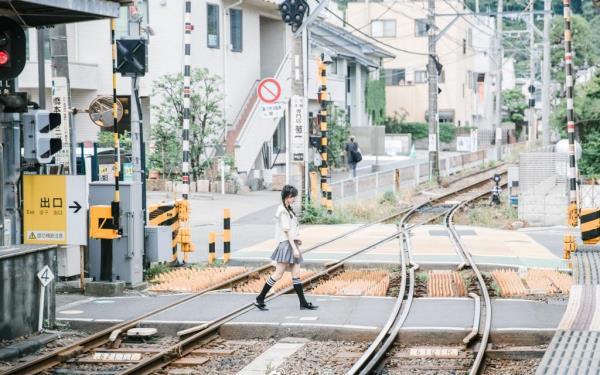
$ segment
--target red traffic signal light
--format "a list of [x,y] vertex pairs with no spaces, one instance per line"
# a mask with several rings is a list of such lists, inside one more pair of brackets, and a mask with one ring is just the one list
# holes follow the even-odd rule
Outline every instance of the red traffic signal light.
[[0,50],[0,66],[7,64],[10,58],[9,54],[6,51]]
[[26,40],[24,30],[17,22],[10,18],[6,17],[0,17],[0,80],[13,79],[17,77],[25,67],[26,57]]

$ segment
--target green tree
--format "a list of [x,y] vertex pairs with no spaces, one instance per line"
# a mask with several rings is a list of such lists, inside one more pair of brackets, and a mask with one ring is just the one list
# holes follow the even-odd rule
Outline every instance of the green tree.
[[[574,63],[574,70],[585,68],[595,65],[598,61],[600,53],[600,46],[594,43],[594,38],[598,38],[598,30],[593,31],[588,21],[583,16],[573,15],[572,19]],[[558,82],[563,82],[565,77],[564,68],[564,22],[563,18],[559,16],[555,16],[552,20],[551,35],[550,34],[552,75]]]
[[381,125],[385,120],[386,103],[385,84],[383,77],[376,80],[368,80],[365,89],[365,103],[366,111],[371,117],[375,125]]
[[[583,85],[575,86],[574,111],[577,137],[582,146],[583,152],[579,164],[582,174],[589,176],[593,175],[595,176],[600,175],[600,73],[597,73],[595,77],[589,82]],[[553,127],[559,131],[564,139],[566,136],[566,105],[563,99],[561,104],[554,113],[552,120]]]
[[[219,76],[211,74],[207,69],[195,69],[191,72],[190,129],[190,165],[192,178],[196,179],[203,173],[206,166],[208,148],[218,142],[224,131],[225,124],[222,111],[221,80]],[[154,121],[152,125],[152,138],[155,146],[150,157],[155,164],[160,166],[165,174],[172,173],[174,165],[180,165],[182,161],[181,145],[183,120],[183,79],[182,74],[164,75],[153,82],[153,96],[158,99],[157,104],[152,106]]]
[[519,137],[524,126],[526,122],[525,115],[525,110],[529,106],[525,98],[519,89],[512,89],[510,90],[505,90],[503,93],[503,97],[504,105],[506,108],[506,113],[502,121],[507,121],[515,123],[516,133],[517,137]]
[[[110,148],[114,147],[113,138],[114,140],[113,131],[102,130],[98,133],[97,142],[99,147],[104,148]],[[130,133],[126,131],[122,134],[119,135],[119,139],[120,151],[123,154],[130,154],[132,149],[132,143]]]
[[342,156],[345,150],[345,145],[349,138],[350,134],[350,130],[345,111],[341,109],[333,104],[331,104],[327,110],[330,114],[328,128],[329,129],[328,144],[329,151],[328,158],[329,162],[335,167],[340,167],[343,162]]

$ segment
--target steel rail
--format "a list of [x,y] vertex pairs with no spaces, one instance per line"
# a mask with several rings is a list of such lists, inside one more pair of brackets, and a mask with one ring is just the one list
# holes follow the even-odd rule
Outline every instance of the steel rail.
[[[470,252],[466,251],[461,239],[453,224],[453,218],[458,209],[469,202],[481,197],[481,195],[468,201],[465,201],[455,205],[448,213],[445,219],[446,228],[450,234],[455,240],[454,242],[457,252],[462,252],[476,276],[478,281],[483,299],[485,312],[485,320],[482,335],[474,362],[469,371],[469,375],[477,375],[481,370],[486,349],[488,344],[491,327],[492,313],[492,308],[490,296],[483,276],[476,263],[474,262]],[[478,313],[481,314],[481,308]]]
[[[147,374],[165,367],[177,359],[190,353],[194,348],[198,346],[198,342],[217,330],[224,324],[246,313],[255,308],[254,303],[248,303],[210,322],[200,331],[158,353],[119,373],[119,375]],[[352,253],[344,257],[334,264],[317,274],[303,281],[306,285],[319,280],[342,267],[348,260],[354,257],[393,239],[398,237],[401,234],[397,231],[392,234]],[[265,300],[270,301],[293,290],[293,286],[290,286],[275,294]]]
[[[452,218],[457,206],[461,206],[491,193],[487,191],[473,195],[459,204],[454,204],[451,208],[443,212],[432,216],[421,222],[406,226],[408,219],[414,215],[420,210],[432,203],[432,201],[416,205],[407,212],[400,222],[402,240],[401,256],[403,263],[401,284],[397,301],[388,320],[374,341],[347,373],[347,375],[352,375],[356,374],[365,375],[372,373],[382,361],[385,355],[394,342],[409,313],[412,304],[414,292],[414,271],[420,266],[411,259],[409,241],[408,237],[410,230],[416,227],[438,219],[439,217]],[[479,181],[453,194],[448,194],[444,197],[435,198],[433,201],[439,201],[453,195],[457,195],[477,187],[488,180],[483,181]],[[406,270],[405,253],[409,258],[409,262],[412,266],[409,270],[409,289],[406,298],[406,302],[403,301],[406,290]],[[472,259],[468,258],[463,255],[460,258],[472,265]],[[460,240],[458,239],[454,246],[460,245]],[[487,346],[488,334],[485,341]],[[403,310],[400,306],[404,306]],[[486,309],[486,312],[491,309]]]
[[[57,349],[49,353],[8,369],[3,373],[7,375],[20,374],[36,374],[54,367],[77,355],[90,351],[107,343],[112,332],[118,330],[125,331],[135,327],[145,319],[187,302],[212,291],[224,288],[272,268],[272,264],[268,263],[258,268],[224,281],[218,284],[188,296],[124,322],[119,323],[87,337],[72,344]],[[402,210],[385,218],[366,224],[314,245],[303,251],[303,254],[309,252],[377,224],[392,220],[413,210],[415,207]],[[472,186],[486,182],[488,178],[476,181],[472,184],[431,199],[421,205],[424,206],[433,202],[447,198],[472,188]],[[486,173],[501,167],[501,165],[461,177],[467,178]],[[459,181],[455,179],[452,183]],[[502,174],[507,173],[503,170]]]

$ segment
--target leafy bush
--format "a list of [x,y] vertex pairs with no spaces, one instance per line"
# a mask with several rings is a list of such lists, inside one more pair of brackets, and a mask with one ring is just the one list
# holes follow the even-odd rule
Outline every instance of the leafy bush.
[[[387,118],[385,122],[386,133],[389,134],[411,134],[413,140],[426,139],[429,133],[428,123],[412,122],[404,122],[395,118]],[[456,137],[456,128],[454,124],[448,123],[441,123],[439,127],[440,141],[446,143],[452,142]]]
[[453,141],[456,137],[456,128],[454,124],[448,123],[442,123],[439,127],[439,133],[440,141],[444,143],[449,143]]
[[397,198],[394,192],[390,191],[386,191],[380,200],[380,204],[391,204],[395,205],[397,202]]

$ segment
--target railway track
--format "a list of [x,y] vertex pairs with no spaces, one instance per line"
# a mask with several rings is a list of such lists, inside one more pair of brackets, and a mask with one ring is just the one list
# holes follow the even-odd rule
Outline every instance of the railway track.
[[[472,185],[470,189],[463,189],[452,194],[445,195],[446,203],[440,199],[416,205],[403,216],[400,222],[400,232],[402,273],[401,284],[397,301],[388,320],[374,341],[347,373],[347,375],[379,373],[385,365],[385,359],[388,352],[392,348],[397,336],[409,313],[413,300],[415,284],[415,271],[420,267],[411,256],[409,235],[411,229],[437,220],[442,217],[446,228],[457,253],[462,261],[458,269],[470,267],[477,278],[483,301],[483,305],[476,308],[473,331],[462,341],[465,345],[470,344],[476,337],[480,338],[476,350],[476,355],[468,372],[472,375],[478,374],[481,368],[491,329],[491,302],[483,276],[469,253],[465,250],[459,235],[453,225],[453,218],[458,209],[466,204],[482,198],[490,193],[484,182]],[[453,370],[462,369],[464,364],[457,366],[433,367],[428,370],[442,369]],[[481,316],[485,312],[485,319],[480,329]],[[481,302],[479,296],[474,296],[476,305]],[[456,201],[448,202],[451,198]]]
[[[123,332],[136,327],[147,318],[192,300],[212,291],[230,287],[235,284],[243,282],[261,273],[270,271],[274,267],[269,263],[227,280],[204,290],[190,295],[172,303],[139,316],[126,322],[120,323],[96,333],[70,345],[61,348],[24,363],[8,369],[4,374],[37,374],[55,367],[71,359],[113,342],[115,333]],[[195,329],[190,330],[189,335],[181,341],[122,372],[122,374],[138,374],[147,373],[166,366],[170,363],[190,352],[204,341],[208,342],[213,334],[225,323],[255,308],[251,303],[239,308]],[[507,174],[501,166],[491,168],[462,177],[454,182],[458,187],[451,191],[432,197],[422,196],[418,205],[421,209],[431,206],[436,202],[452,199],[474,189],[480,189],[489,184],[491,176],[500,169],[501,174]],[[354,252],[334,263],[329,263],[327,268],[302,282],[309,284],[340,270],[346,262],[353,257],[392,239],[401,237],[401,246],[405,248],[406,237],[399,231],[381,240]],[[395,220],[401,216],[401,224],[418,211],[414,207],[401,210],[394,214],[371,223],[365,224],[354,229],[319,243],[302,252],[306,253],[349,236],[374,225]],[[404,287],[414,285],[414,270],[409,270],[411,282],[403,281]],[[267,301],[291,291],[291,287],[269,297]],[[409,250],[402,250],[409,262],[411,262]],[[442,216],[439,212],[434,218],[425,222],[429,222]],[[406,273],[402,273],[406,279]]]

